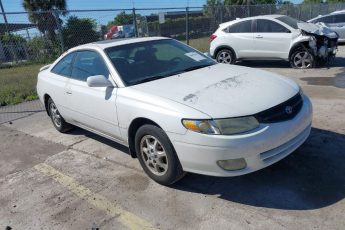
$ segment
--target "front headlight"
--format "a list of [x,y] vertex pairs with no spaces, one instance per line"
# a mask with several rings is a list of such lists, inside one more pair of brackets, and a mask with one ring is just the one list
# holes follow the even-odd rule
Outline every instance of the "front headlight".
[[255,117],[251,116],[246,117],[230,118],[223,119],[207,120],[191,120],[185,119],[181,121],[185,128],[193,131],[205,134],[209,134],[228,135],[242,133],[257,128],[259,125],[259,123]]

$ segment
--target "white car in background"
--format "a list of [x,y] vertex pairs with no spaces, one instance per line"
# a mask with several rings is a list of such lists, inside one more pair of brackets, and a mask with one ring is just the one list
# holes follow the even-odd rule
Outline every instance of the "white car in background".
[[320,23],[321,25],[323,24],[332,30],[336,32],[339,36],[338,42],[345,42],[345,10],[340,10],[342,11],[336,11],[326,15],[319,15],[318,17],[308,20],[308,22],[316,24]]
[[325,27],[318,26],[311,23],[307,23],[284,15],[266,15],[262,16],[250,17],[235,20],[221,24],[215,33],[211,35],[210,55],[219,62],[232,64],[237,60],[252,59],[256,60],[260,59],[264,60],[281,59],[289,61],[292,67],[297,68],[309,68],[314,67],[316,63],[327,61],[336,54],[338,35],[334,32]]
[[217,176],[237,176],[256,171],[272,164],[287,156],[302,144],[309,135],[312,119],[312,106],[310,100],[302,92],[296,83],[288,79],[272,73],[250,68],[220,64],[187,45],[172,39],[157,37],[105,41],[82,45],[69,50],[51,65],[43,67],[38,75],[37,90],[40,99],[44,105],[56,129],[61,132],[67,132],[75,125],[120,143],[128,147],[132,157],[137,157],[144,170],[153,180],[166,185],[172,184],[188,172]]

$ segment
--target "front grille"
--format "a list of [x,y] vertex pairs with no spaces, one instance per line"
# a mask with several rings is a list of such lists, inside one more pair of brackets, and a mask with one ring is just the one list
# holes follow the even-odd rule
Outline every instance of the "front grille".
[[262,123],[272,123],[285,121],[294,118],[302,108],[303,102],[302,96],[299,93],[294,96],[288,100],[271,108],[261,112],[254,115],[259,122]]

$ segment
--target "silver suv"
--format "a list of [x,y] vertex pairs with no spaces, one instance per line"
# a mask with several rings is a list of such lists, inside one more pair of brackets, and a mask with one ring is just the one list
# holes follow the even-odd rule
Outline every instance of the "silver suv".
[[334,31],[338,33],[339,37],[338,42],[345,42],[345,10],[340,10],[342,11],[336,11],[331,13],[327,15],[321,15],[315,18],[309,20],[308,22],[315,23],[323,23],[328,27]]

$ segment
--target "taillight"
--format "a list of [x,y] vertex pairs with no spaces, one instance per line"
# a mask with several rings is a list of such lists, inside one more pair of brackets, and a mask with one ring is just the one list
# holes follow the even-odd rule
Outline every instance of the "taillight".
[[216,37],[217,39],[217,35],[213,34],[210,36],[210,40],[213,41]]

